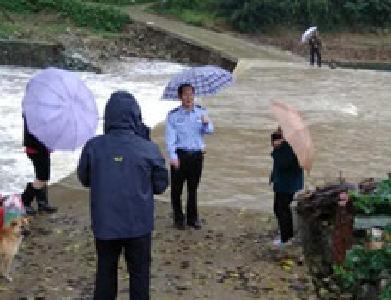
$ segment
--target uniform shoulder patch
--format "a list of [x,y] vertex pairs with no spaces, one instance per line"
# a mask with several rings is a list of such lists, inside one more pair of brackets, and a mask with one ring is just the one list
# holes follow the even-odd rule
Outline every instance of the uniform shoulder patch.
[[176,108],[175,108],[170,111],[169,110],[169,114],[173,113],[179,110],[180,106]]
[[205,108],[204,108],[200,105],[196,104],[198,105],[195,105],[195,107],[201,109],[201,110],[205,110]]

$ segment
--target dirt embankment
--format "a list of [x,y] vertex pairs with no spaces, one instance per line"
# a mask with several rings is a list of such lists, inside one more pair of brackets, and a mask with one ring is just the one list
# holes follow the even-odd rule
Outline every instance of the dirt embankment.
[[[336,32],[334,33],[325,33],[320,35],[322,42],[322,59],[328,61],[370,62],[381,63],[391,63],[391,33],[358,33]],[[309,48],[307,43],[303,44],[300,41],[301,33],[296,31],[281,31],[283,32],[251,35],[243,35],[248,39],[252,40],[258,43],[272,45],[305,57],[309,56]]]

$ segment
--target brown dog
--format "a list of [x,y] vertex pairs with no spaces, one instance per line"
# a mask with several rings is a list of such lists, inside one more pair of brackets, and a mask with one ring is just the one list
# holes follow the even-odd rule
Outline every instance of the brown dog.
[[23,236],[26,232],[25,226],[28,224],[28,218],[23,217],[12,220],[9,226],[0,229],[0,274],[4,277],[9,281],[13,281],[10,275],[11,266],[14,258],[18,251],[20,245],[22,241]]

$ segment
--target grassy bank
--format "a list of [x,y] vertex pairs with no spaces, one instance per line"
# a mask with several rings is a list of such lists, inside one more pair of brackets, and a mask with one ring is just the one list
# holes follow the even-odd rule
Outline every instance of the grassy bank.
[[0,7],[5,15],[9,12],[24,14],[29,14],[44,11],[50,11],[58,13],[63,17],[68,19],[78,26],[91,28],[97,30],[101,30],[113,32],[120,32],[126,24],[130,22],[129,16],[114,6],[102,5],[98,3],[92,3],[79,0],[37,0],[33,1],[29,0],[15,0],[11,1],[7,0],[0,0]]

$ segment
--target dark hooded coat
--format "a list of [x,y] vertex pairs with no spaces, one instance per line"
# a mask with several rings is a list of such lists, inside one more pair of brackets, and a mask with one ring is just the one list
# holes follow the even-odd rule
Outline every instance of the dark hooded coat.
[[90,189],[92,229],[95,237],[101,239],[114,239],[138,237],[149,233],[153,230],[154,216],[154,202],[153,195],[163,193],[168,186],[168,172],[165,166],[165,162],[157,145],[150,141],[145,128],[141,121],[141,111],[133,96],[126,92],[117,92],[112,94],[105,108],[105,115],[104,134],[88,141],[83,149],[77,170],[79,179],[82,184]]
[[274,192],[284,193],[291,194],[295,193],[303,188],[304,182],[304,174],[303,170],[300,166],[297,157],[292,148],[285,140],[278,148],[274,149],[272,153],[273,163],[273,170],[271,176],[271,181],[273,184],[273,188]]

